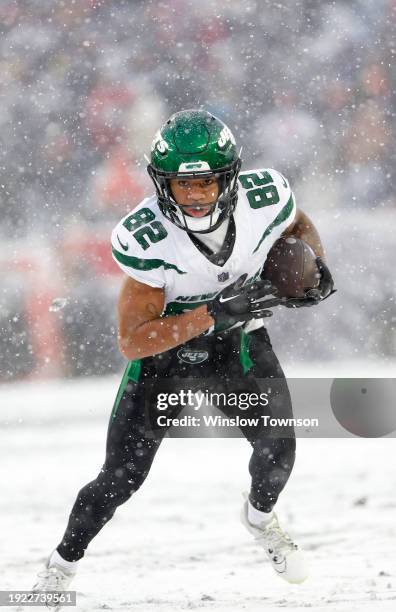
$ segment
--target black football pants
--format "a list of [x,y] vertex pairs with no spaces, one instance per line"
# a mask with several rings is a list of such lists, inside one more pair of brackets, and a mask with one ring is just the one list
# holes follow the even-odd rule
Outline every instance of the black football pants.
[[[216,405],[226,417],[253,417],[267,414],[273,417],[292,417],[291,400],[284,374],[274,353],[266,330],[262,328],[247,334],[239,329],[217,336],[200,336],[184,345],[156,356],[128,363],[110,418],[108,429],[105,461],[97,477],[80,490],[71,512],[65,533],[56,550],[68,561],[81,559],[90,542],[113,515],[117,507],[126,502],[143,483],[162,440],[167,431],[166,427],[158,428],[153,416],[156,412],[156,398],[159,392],[176,392],[181,389],[196,391],[222,392],[230,394],[263,393],[269,392],[269,406],[256,405],[242,411],[238,406]],[[261,418],[258,425],[241,427],[240,431],[254,448],[248,465],[251,479],[250,501],[257,509],[268,512],[273,508],[291,473],[295,456],[295,435],[292,427],[279,428],[266,426]],[[175,417],[182,411],[183,406],[168,407],[164,415]]]

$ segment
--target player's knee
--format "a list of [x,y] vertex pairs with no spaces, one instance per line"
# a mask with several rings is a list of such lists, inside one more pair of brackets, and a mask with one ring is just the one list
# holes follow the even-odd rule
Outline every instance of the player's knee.
[[140,486],[143,481],[142,475],[132,472],[126,466],[114,467],[116,468],[103,466],[96,479],[91,482],[80,490],[79,495],[80,503],[87,508],[94,508],[97,504],[110,507],[119,505],[126,502]]
[[127,494],[129,492],[131,496],[141,485],[144,479],[143,474],[134,470],[129,469],[127,466],[122,466],[114,469],[114,478],[115,484]]

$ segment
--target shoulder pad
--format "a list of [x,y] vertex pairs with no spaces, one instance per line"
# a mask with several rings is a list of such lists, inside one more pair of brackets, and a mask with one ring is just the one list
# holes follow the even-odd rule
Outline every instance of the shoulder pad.
[[113,257],[121,269],[128,275],[139,281],[155,287],[163,287],[165,283],[164,270],[173,270],[177,273],[184,274],[176,265],[164,259],[164,250],[161,246],[168,235],[167,230],[162,222],[163,219],[156,202],[156,198],[147,198],[120,221],[114,229],[111,237]]
[[286,178],[279,172],[271,168],[259,169],[248,170],[240,173],[238,180],[249,202],[252,209],[259,209],[267,206],[287,203],[292,195],[290,186]]

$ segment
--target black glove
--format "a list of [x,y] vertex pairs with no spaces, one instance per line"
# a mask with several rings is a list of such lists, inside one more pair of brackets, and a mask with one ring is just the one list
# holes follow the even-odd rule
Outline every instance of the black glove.
[[[216,327],[229,327],[238,322],[244,322],[255,318],[270,317],[273,313],[268,308],[281,304],[281,299],[276,297],[276,290],[268,280],[260,280],[244,286],[248,274],[244,274],[233,283],[224,288],[213,300],[207,303],[207,308],[208,312],[214,319]],[[264,299],[267,295],[272,297]]]
[[325,299],[335,292],[333,279],[329,269],[320,257],[316,257],[316,261],[319,271],[321,275],[320,282],[318,288],[320,292],[322,300]]
[[320,281],[318,287],[309,289],[305,291],[305,296],[301,298],[287,298],[281,303],[285,306],[291,308],[295,308],[311,306],[318,304],[331,295],[336,292],[333,279],[329,269],[320,256],[316,257],[316,261],[320,275]]

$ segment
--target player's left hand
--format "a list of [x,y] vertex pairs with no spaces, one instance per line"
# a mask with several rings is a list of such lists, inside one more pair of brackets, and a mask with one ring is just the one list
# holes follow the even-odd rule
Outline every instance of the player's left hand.
[[306,290],[304,298],[287,298],[283,303],[284,306],[291,308],[307,307],[316,305],[336,292],[334,288],[334,282],[330,270],[320,256],[315,259],[320,273],[320,279],[318,287]]
[[317,266],[321,276],[319,284],[318,289],[320,293],[321,300],[325,299],[335,292],[334,285],[334,281],[332,277],[331,273],[329,269],[322,259],[319,255],[316,259]]

